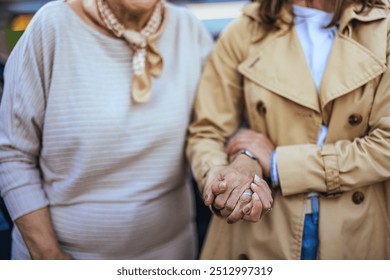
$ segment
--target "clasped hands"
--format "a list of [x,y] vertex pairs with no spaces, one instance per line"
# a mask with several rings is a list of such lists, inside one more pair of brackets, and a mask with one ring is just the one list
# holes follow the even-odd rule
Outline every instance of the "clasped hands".
[[263,174],[269,176],[270,157],[274,147],[273,143],[263,134],[260,134],[248,129],[243,129],[230,139],[226,147],[226,151],[229,156],[235,155],[239,151],[243,149],[248,149],[255,154],[259,161],[254,160],[243,154],[239,154],[232,159],[228,166],[220,166],[212,168],[208,173],[203,194],[205,206],[210,206],[215,214],[225,217],[228,223],[234,223],[240,220],[244,220],[250,222],[257,222],[267,212],[271,211],[273,203],[272,193],[266,181],[261,178]]

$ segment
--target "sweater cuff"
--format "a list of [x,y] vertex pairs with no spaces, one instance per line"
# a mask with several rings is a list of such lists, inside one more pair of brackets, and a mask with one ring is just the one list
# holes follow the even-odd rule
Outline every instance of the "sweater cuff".
[[27,187],[20,187],[7,192],[3,195],[4,201],[6,205],[11,218],[14,221],[20,217],[34,211],[48,206],[49,204],[45,194],[40,185],[30,185]]

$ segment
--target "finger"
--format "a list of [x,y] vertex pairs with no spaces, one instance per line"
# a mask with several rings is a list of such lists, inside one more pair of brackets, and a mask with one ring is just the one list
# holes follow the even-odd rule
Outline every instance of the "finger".
[[[235,219],[239,220],[241,219],[243,215],[238,216],[240,215],[238,214],[242,212],[243,205],[244,206],[249,203],[252,199],[252,195],[251,194],[253,193],[252,190],[250,195],[243,195],[243,196],[235,206],[234,209],[228,208],[226,206],[220,211],[222,217],[228,217],[233,214],[233,216],[237,216],[237,218]],[[250,208],[249,211],[250,213]]]
[[262,211],[260,215],[261,218],[263,215],[264,214],[270,209],[272,209],[272,204],[267,200],[261,197],[260,196],[260,200],[262,204]]
[[251,184],[251,188],[259,197],[263,207],[263,212],[262,210],[261,216],[265,213],[271,211],[268,209],[272,209],[273,200],[272,193],[267,183],[258,176],[255,175],[254,180],[255,181]]
[[212,203],[211,206],[209,206],[210,211],[215,215],[219,216],[223,216],[221,214],[221,210],[214,207]]
[[211,189],[214,195],[216,196],[223,193],[227,190],[227,184],[226,180],[223,179],[216,182],[212,185]]
[[239,200],[235,206],[233,210],[231,210],[226,207],[224,208],[223,215],[227,217],[227,222],[230,223],[234,223],[240,220],[241,220],[244,215],[243,209],[245,206],[248,215],[251,210],[251,205],[247,206],[251,202],[252,198],[253,191],[249,189],[246,189],[242,194]]
[[213,188],[215,188],[215,186],[220,184],[221,180],[221,178],[219,177],[215,179],[209,184],[209,185],[205,187],[203,195],[204,204],[207,206],[210,206],[214,201],[216,196],[213,192]]
[[225,208],[224,208],[220,210],[220,214],[221,216],[226,218],[226,217],[230,216],[230,215],[232,211],[228,210]]
[[204,203],[206,206],[210,206],[213,202],[215,198],[214,194],[212,192],[210,187],[204,189],[203,198]]
[[260,217],[261,217],[262,209],[263,209],[262,206],[260,199],[257,193],[254,193],[252,196],[252,206],[251,211],[249,215],[244,215],[242,219],[249,222],[254,222],[252,223],[259,221]]
[[[250,183],[245,183],[238,186],[231,192],[231,194],[227,200],[225,206],[226,209],[232,211],[236,208],[237,203],[244,198],[245,200],[246,196],[247,195],[243,195],[247,189],[251,189],[250,187]],[[252,194],[253,193],[249,194],[252,195]],[[251,199],[247,200],[250,201],[250,200]]]
[[254,183],[258,184],[259,186],[260,184],[262,181],[263,180],[259,177],[261,176],[258,176],[256,173],[254,176]]
[[210,206],[215,200],[216,196],[226,190],[226,183],[223,179],[222,176],[217,177],[219,178],[213,180],[211,184],[206,188],[205,187],[204,196],[204,202],[206,206]]
[[268,185],[266,181],[262,179],[256,174],[255,174],[253,182],[257,187],[261,187],[268,191],[272,198],[272,192]]
[[[227,209],[226,207],[220,210],[221,216],[226,217],[228,217],[232,215],[235,216],[237,216],[237,220],[241,219],[244,214],[240,214],[243,213],[243,208],[247,206],[245,205],[251,205],[250,201],[247,202],[247,204],[241,203],[237,203],[236,207],[232,210]],[[249,211],[248,209],[246,210],[248,214],[249,214],[251,210],[251,206],[249,206]],[[251,197],[248,198],[251,199]]]
[[244,216],[246,215],[250,215],[250,214],[252,210],[253,205],[252,198],[251,201],[245,205],[242,209],[242,212]]
[[213,190],[214,186],[219,184],[223,179],[223,176],[221,168],[215,168],[217,169],[213,169],[209,170],[209,175],[208,173],[207,178],[205,186],[203,192],[203,200],[206,206],[210,206],[214,200],[215,199],[215,195],[213,194]]
[[240,220],[244,217],[245,213],[249,215],[252,208],[252,202],[251,204],[252,196],[253,192],[251,190],[249,193],[247,189],[241,196],[236,206],[229,216],[227,218],[227,222],[230,224],[234,223]]
[[225,208],[228,197],[229,199],[230,192],[226,192],[216,196],[213,204],[216,208],[221,209]]
[[261,202],[264,209],[268,209],[268,208],[272,207],[273,199],[271,194],[267,189],[263,187],[259,187],[259,186],[253,183],[251,184],[251,188],[255,194],[256,193],[259,197]]
[[[224,177],[224,181],[227,183],[224,185],[225,190],[223,193],[217,194],[216,195],[217,192],[214,193],[215,197],[214,202],[214,204],[217,208],[222,209],[226,207],[226,204],[233,191],[239,186],[240,178],[241,177],[236,174],[228,174]],[[241,189],[240,195],[241,193],[246,189]],[[233,210],[234,206],[232,209],[231,207],[227,210]],[[249,184],[248,187],[246,188],[249,188]]]
[[260,185],[260,189],[261,188],[266,192],[267,196],[270,201],[271,205],[273,202],[273,200],[272,191],[268,184],[265,180],[264,180],[263,179]]

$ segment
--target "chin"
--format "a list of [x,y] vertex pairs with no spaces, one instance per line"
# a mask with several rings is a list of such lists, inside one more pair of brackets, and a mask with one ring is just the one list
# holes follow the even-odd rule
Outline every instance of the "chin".
[[141,12],[146,12],[153,9],[155,5],[160,1],[158,0],[119,0],[126,9],[128,9],[129,12],[133,12],[137,13]]

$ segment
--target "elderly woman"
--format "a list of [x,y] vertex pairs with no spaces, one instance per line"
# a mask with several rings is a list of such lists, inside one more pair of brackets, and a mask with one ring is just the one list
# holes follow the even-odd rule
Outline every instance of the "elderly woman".
[[[390,52],[390,20],[384,2],[375,0],[335,0],[331,1],[259,0],[245,8],[243,16],[229,27],[220,39],[204,71],[195,108],[195,119],[190,129],[188,153],[193,169],[204,195],[206,205],[212,205],[223,218],[213,217],[202,257],[208,259],[385,259],[390,258],[390,233],[389,200],[390,160],[390,72],[388,68]],[[251,130],[241,130],[228,141],[241,125],[243,114]],[[260,177],[261,174],[272,187],[273,199],[268,198],[269,187]]]
[[186,10],[158,0],[70,0],[50,2],[37,13],[6,64],[4,97],[1,106],[0,139],[0,179],[1,193],[16,225],[13,235],[12,258],[19,259],[194,259],[196,246],[191,195],[183,150],[194,94],[204,61],[213,45],[212,38],[198,21]]

